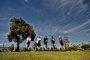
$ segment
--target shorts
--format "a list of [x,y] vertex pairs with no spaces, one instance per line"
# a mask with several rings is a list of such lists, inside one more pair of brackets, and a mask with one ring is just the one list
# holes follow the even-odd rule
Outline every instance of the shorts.
[[47,45],[47,41],[44,41],[44,45]]
[[29,46],[30,42],[30,41],[28,41],[27,43]]
[[60,41],[61,46],[64,45],[63,41]]
[[55,41],[51,41],[52,44],[55,44]]
[[40,40],[37,44],[37,46],[41,46]]
[[28,40],[27,45],[29,48],[30,41],[29,42]]

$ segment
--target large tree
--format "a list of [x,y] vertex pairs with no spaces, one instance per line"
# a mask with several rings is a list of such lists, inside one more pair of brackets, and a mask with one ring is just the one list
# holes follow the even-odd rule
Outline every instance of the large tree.
[[10,20],[10,31],[8,35],[8,41],[11,42],[13,41],[17,43],[17,47],[16,51],[19,51],[19,44],[23,42],[25,40],[26,40],[27,37],[30,36],[32,41],[34,41],[34,39],[36,35],[34,31],[32,26],[28,24],[21,18],[13,18],[11,19]]

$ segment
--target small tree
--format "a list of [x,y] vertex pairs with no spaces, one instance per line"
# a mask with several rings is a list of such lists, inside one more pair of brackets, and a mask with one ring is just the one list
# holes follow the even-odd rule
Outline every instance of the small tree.
[[11,53],[14,49],[14,44],[11,44],[10,49]]
[[67,51],[69,46],[69,41],[67,36],[65,36],[64,39],[64,46]]
[[13,41],[17,43],[17,47],[16,51],[19,51],[19,44],[23,42],[28,36],[30,36],[32,41],[33,41],[36,35],[34,31],[32,26],[28,24],[21,18],[17,19],[19,18],[14,18],[10,19],[10,31],[8,35],[8,41],[11,42]]

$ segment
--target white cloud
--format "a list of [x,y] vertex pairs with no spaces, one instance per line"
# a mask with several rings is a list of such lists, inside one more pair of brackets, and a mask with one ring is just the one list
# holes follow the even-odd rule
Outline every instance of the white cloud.
[[0,39],[6,39],[7,38],[7,34],[9,33],[1,33],[0,36],[1,38]]
[[62,17],[59,21],[58,19],[58,22],[62,22],[66,20],[67,18],[65,16],[63,19]]
[[58,30],[58,28],[57,28],[53,30],[53,34],[51,35],[54,35]]
[[[28,0],[24,0],[24,1],[23,3],[23,1],[19,2],[25,6],[23,7],[27,7],[26,8],[31,10],[41,15],[42,17],[43,15],[43,13],[40,9],[32,7],[30,4],[28,4],[31,3],[29,1],[29,0]],[[24,3],[28,1],[30,3]]]
[[67,31],[62,32],[65,34],[66,34],[69,32]]
[[[43,4],[44,6],[51,8],[51,9],[55,9],[57,12],[58,10],[62,10],[61,13],[65,14],[65,11],[67,15],[70,15],[72,13],[73,10],[76,10],[74,12],[78,14],[79,12],[82,12],[87,9],[87,6],[85,4],[82,3],[82,0],[45,0]],[[47,2],[46,1],[47,1]],[[45,2],[46,2],[46,3]]]
[[78,33],[84,32],[82,33],[90,31],[90,29],[85,29],[81,31]]
[[8,20],[10,18],[8,17],[0,17],[0,20]]
[[75,31],[83,27],[87,24],[90,24],[90,20],[89,20],[85,22],[80,25],[75,27],[68,30],[64,31],[64,33],[67,33]]
[[8,10],[16,11],[18,9],[12,8],[8,8]]
[[26,2],[28,2],[28,0],[23,0]]
[[11,11],[20,11],[22,9],[20,8],[8,7],[8,10]]
[[72,4],[68,12],[67,11],[67,15],[70,15],[71,12],[74,7],[77,0],[74,0],[72,3]]
[[9,33],[1,33],[0,36],[5,36]]

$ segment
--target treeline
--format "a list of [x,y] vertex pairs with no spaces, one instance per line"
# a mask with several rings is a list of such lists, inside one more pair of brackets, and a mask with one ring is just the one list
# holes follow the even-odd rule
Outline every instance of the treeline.
[[[56,48],[58,47],[52,48],[54,47],[49,48],[49,46],[47,49],[43,48],[38,49],[33,46],[30,48],[29,49],[30,50],[26,50],[28,49],[21,47],[23,48],[20,48],[20,51],[74,51],[81,50],[81,51],[86,50],[90,50],[90,44],[84,44],[80,45],[72,45],[67,48],[68,49],[62,50],[62,48]],[[15,49],[14,44],[10,44],[12,45],[8,47],[3,47],[2,51],[0,48],[0,52],[9,51],[14,52],[12,51],[16,51],[16,47]]]

